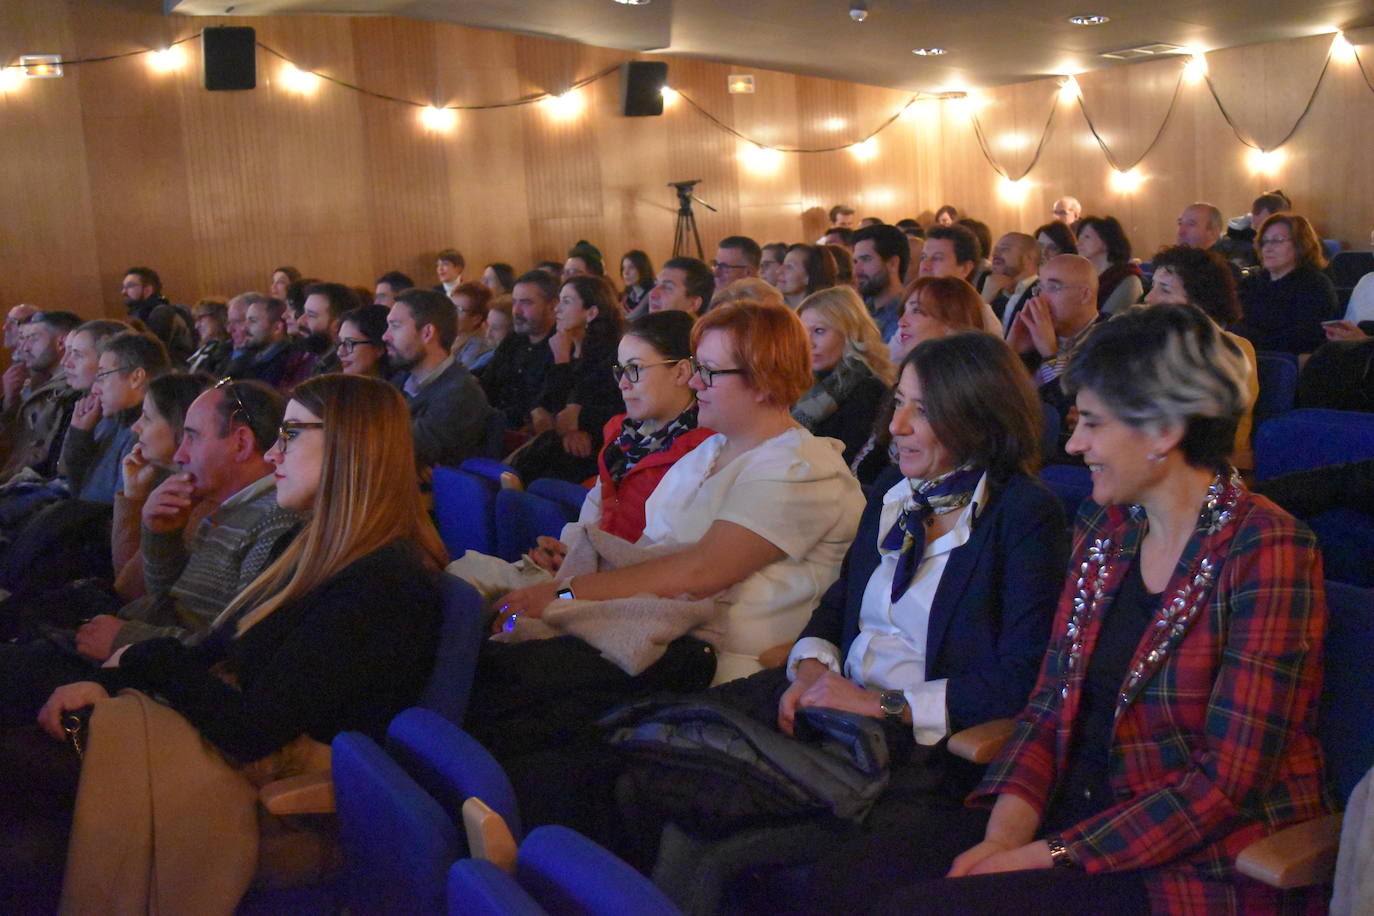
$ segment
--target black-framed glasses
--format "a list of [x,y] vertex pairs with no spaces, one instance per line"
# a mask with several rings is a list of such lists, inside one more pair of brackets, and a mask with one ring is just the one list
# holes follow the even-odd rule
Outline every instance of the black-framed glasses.
[[130,371],[131,367],[125,366],[121,366],[97,372],[94,377],[94,380],[98,381],[103,378],[116,373],[122,373]]
[[724,375],[739,374],[746,374],[746,370],[740,368],[728,369],[715,369],[705,366],[694,357],[690,357],[689,361],[694,375],[699,375],[707,388],[713,387],[717,377]]
[[710,265],[715,272],[748,270],[750,265],[746,264],[730,264],[713,260]]
[[340,338],[336,344],[336,350],[346,355],[352,355],[359,345],[379,346],[374,342],[367,339],[356,339]]
[[251,429],[253,425],[253,419],[251,413],[246,406],[237,387],[236,380],[230,377],[223,377],[213,386],[213,390],[223,390],[234,402],[234,410],[230,415],[231,422],[235,412],[242,415],[243,423]]
[[279,428],[276,446],[284,457],[290,445],[299,435],[301,431],[311,429],[322,429],[326,426],[323,422],[293,421],[284,421]]
[[645,364],[641,363],[615,364],[611,366],[611,371],[617,383],[621,382],[623,378],[628,377],[631,384],[638,383],[642,370],[659,366],[675,365],[682,360],[667,360],[662,362]]

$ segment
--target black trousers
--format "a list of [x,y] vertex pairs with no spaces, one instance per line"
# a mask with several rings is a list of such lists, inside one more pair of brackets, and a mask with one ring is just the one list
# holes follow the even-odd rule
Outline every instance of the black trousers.
[[0,726],[33,725],[39,710],[54,690],[66,684],[89,679],[95,668],[93,664],[65,651],[45,638],[28,643],[0,644]]

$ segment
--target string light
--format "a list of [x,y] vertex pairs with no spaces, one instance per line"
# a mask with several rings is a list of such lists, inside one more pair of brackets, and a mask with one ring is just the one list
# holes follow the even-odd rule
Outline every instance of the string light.
[[677,102],[680,97],[680,93],[665,84],[661,89],[661,94],[664,100],[665,106],[669,106]]
[[178,45],[154,51],[149,53],[147,58],[149,68],[156,73],[168,73],[180,70],[186,61],[185,51]]
[[782,164],[783,154],[776,149],[751,144],[745,146],[739,156],[752,171],[760,173],[769,173],[776,172]]
[[822,124],[823,129],[830,131],[837,131],[845,129],[848,125],[845,119],[837,117],[833,117],[825,120]]
[[863,141],[854,144],[849,148],[851,153],[860,161],[866,161],[874,157],[878,151],[876,138],[871,137]]
[[1356,58],[1355,48],[1342,32],[1337,31],[1330,46],[1330,52],[1332,59],[1344,64],[1354,62]]
[[584,103],[581,93],[571,91],[560,95],[552,95],[543,100],[541,105],[550,116],[557,120],[570,120],[582,112]]
[[1075,76],[1070,73],[1060,85],[1059,94],[1059,100],[1067,102],[1072,102],[1077,100],[1081,93],[1081,89]]
[[443,133],[451,132],[457,124],[457,112],[450,109],[433,106],[427,106],[419,110],[419,120],[426,129],[436,132]]
[[318,89],[321,79],[313,73],[299,69],[295,65],[288,63],[282,67],[280,74],[281,85],[288,90],[303,95],[311,95]]
[[1125,171],[1113,169],[1110,175],[1110,184],[1113,191],[1124,194],[1129,194],[1139,189],[1145,178],[1138,168],[1133,168]]
[[13,66],[0,68],[0,92],[14,92],[26,84],[26,78],[21,68]]
[[1256,149],[1250,149],[1248,153],[1249,166],[1252,172],[1260,174],[1271,175],[1278,171],[1285,159],[1285,155],[1282,150],[1271,150],[1267,151]]
[[1198,51],[1191,54],[1184,68],[1184,75],[1187,80],[1194,83],[1201,81],[1208,71],[1205,52]]
[[1008,178],[999,176],[997,183],[997,191],[1000,198],[1008,204],[1019,205],[1023,203],[1032,186],[1032,182],[1026,178],[1013,181]]

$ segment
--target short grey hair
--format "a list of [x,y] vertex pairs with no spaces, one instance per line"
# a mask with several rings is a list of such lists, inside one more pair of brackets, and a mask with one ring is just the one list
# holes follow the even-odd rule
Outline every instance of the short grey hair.
[[1210,229],[1219,235],[1223,233],[1225,229],[1225,219],[1221,210],[1214,205],[1204,202],[1196,202],[1190,205],[1188,209],[1199,209],[1206,212],[1208,219],[1208,225]]
[[1246,404],[1246,382],[1249,372],[1248,360],[1238,346],[1201,310],[1189,305],[1134,306],[1095,328],[1070,359],[1060,384],[1071,396],[1084,389],[1090,390],[1124,423],[1154,433],[1178,423],[1186,429],[1179,446],[1188,462],[1196,466],[1221,466],[1233,448],[1237,424]]

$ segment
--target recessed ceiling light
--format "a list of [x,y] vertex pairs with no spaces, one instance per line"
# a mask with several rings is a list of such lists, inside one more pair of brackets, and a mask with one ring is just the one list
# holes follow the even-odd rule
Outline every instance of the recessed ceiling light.
[[947,53],[946,49],[938,47],[913,48],[912,54],[919,56],[941,56]]
[[1081,26],[1090,26],[1106,24],[1110,21],[1110,17],[1103,15],[1089,14],[1091,15],[1077,15],[1069,17],[1068,21],[1073,24]]
[[651,0],[615,0],[615,2],[625,5],[647,5]]

